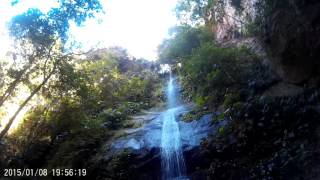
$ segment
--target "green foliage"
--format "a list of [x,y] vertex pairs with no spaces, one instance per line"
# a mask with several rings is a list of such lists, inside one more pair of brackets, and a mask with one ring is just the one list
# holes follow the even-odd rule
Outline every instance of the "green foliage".
[[[312,106],[317,103],[318,92],[313,90],[309,92],[295,97],[263,98],[256,96],[252,99],[240,104],[233,106],[228,114],[232,119],[229,125],[223,128],[219,128],[218,133],[211,143],[215,148],[210,149],[219,154],[212,159],[211,167],[219,167],[212,170],[211,176],[218,178],[232,176],[233,171],[248,172],[249,176],[255,179],[272,178],[280,179],[289,177],[293,179],[302,175],[303,177],[311,171],[314,161],[312,159],[317,152],[317,137],[319,126],[317,122],[320,115]],[[296,174],[295,170],[299,170]]]
[[225,119],[226,118],[226,114],[225,113],[221,113],[216,116],[213,116],[213,120],[212,118],[213,122],[218,122]]
[[9,69],[8,74],[13,80],[6,85],[6,89],[0,97],[0,106],[13,97],[15,92],[21,84],[29,88],[30,92],[28,96],[23,100],[20,106],[8,121],[7,123],[0,133],[0,139],[2,139],[8,132],[14,120],[21,110],[29,103],[32,98],[38,94],[43,87],[48,85],[52,76],[59,76],[58,72],[65,72],[60,70],[66,68],[71,59],[72,50],[67,48],[66,43],[68,39],[68,33],[71,22],[75,22],[77,25],[81,25],[86,19],[94,17],[96,13],[101,12],[102,8],[100,2],[97,0],[85,0],[65,1],[58,1],[59,6],[55,8],[51,8],[48,13],[44,13],[37,9],[32,8],[23,13],[13,17],[9,23],[9,33],[14,40],[15,46],[14,52],[12,52],[13,60],[19,59],[19,63],[13,63]]
[[218,129],[218,133],[221,135],[223,135],[225,132],[225,127],[221,127]]
[[54,155],[48,162],[48,167],[53,168],[57,167],[70,168],[77,168],[86,167],[88,162],[87,161],[90,157],[96,153],[98,149],[101,142],[101,138],[105,137],[104,133],[101,128],[83,129],[76,134],[69,136],[66,140],[59,144],[59,147],[56,149],[54,149]]
[[200,24],[203,22],[207,25],[211,25],[216,23],[219,21],[221,21],[224,14],[224,7],[226,6],[226,2],[223,0],[181,0],[177,2],[176,11],[176,15],[179,20],[184,24]]
[[[30,110],[19,128],[11,135],[6,138],[6,144],[0,148],[5,147],[1,152],[6,152],[5,162],[0,155],[0,165],[5,164],[9,166],[18,168],[25,167],[67,167],[72,168],[85,167],[88,160],[96,153],[102,142],[112,136],[112,132],[118,128],[125,126],[124,120],[129,119],[131,115],[160,102],[162,97],[162,83],[156,71],[157,67],[156,63],[139,60],[129,57],[125,49],[117,47],[108,49],[103,49],[86,54],[87,59],[81,60],[72,55],[74,48],[67,45],[70,23],[74,22],[80,26],[86,19],[91,18],[97,13],[103,11],[99,0],[78,0],[70,1],[60,0],[58,8],[52,8],[48,13],[44,13],[37,9],[29,9],[25,12],[13,18],[9,24],[10,34],[16,41],[16,50],[13,54],[13,60],[19,59],[19,63],[12,63],[16,65],[3,72],[1,65],[0,77],[5,76],[12,81],[6,81],[5,89],[1,88],[0,92],[6,92],[0,98],[0,106],[12,96],[19,85],[23,83],[30,89],[31,94],[20,107],[25,106],[32,97],[37,95],[41,103]],[[0,134],[1,139],[6,132]]]
[[[12,139],[16,139],[12,145],[15,149],[15,153],[19,154],[19,153],[23,154],[29,150],[34,144],[41,141],[45,141],[49,142],[50,138],[51,127],[50,120],[50,116],[48,113],[48,109],[43,106],[39,106],[32,110],[33,111],[26,115],[25,119],[24,119],[23,123],[21,123],[17,130],[9,137]],[[32,131],[28,130],[32,129]]]
[[106,123],[105,126],[109,128],[114,128],[112,129],[118,128],[121,124],[121,122],[125,120],[126,116],[127,115],[117,109],[113,109],[109,108],[100,113],[98,117],[104,121]]
[[204,106],[207,102],[208,100],[208,96],[205,97],[201,96],[197,96],[195,100],[196,104],[200,106]]
[[202,106],[198,106],[198,107],[188,112],[187,113],[182,115],[181,120],[185,121],[186,122],[194,121],[195,120],[199,120],[202,116],[213,112],[210,111],[206,108],[202,108]]
[[181,26],[172,38],[165,40],[159,48],[159,57],[161,62],[173,64],[181,63],[182,67],[178,69],[182,86],[184,91],[183,95],[185,98],[190,100],[190,96],[198,105],[216,104],[217,106],[225,101],[225,107],[233,103],[240,98],[224,96],[228,94],[238,96],[236,91],[247,86],[248,86],[248,77],[255,65],[260,63],[257,57],[244,47],[240,48],[221,47],[213,42],[211,33],[206,27],[198,26],[200,27]]
[[77,25],[81,25],[86,19],[94,17],[95,13],[102,11],[102,6],[98,0],[84,0],[68,1],[62,0],[64,1],[59,1],[59,8],[53,8],[46,14],[42,13],[39,9],[29,9],[25,12],[20,15],[15,16],[11,21],[10,26],[10,34],[15,37],[19,39],[23,38],[30,40],[32,45],[39,46],[37,50],[41,50],[42,46],[47,47],[55,43],[56,37],[61,38],[62,42],[66,42],[67,38],[67,35],[71,21],[74,21]]
[[85,113],[77,103],[68,100],[61,102],[61,105],[51,114],[52,118],[51,121],[55,128],[53,130],[53,134],[52,136],[54,137],[59,134],[67,132],[68,133],[72,133],[76,131],[81,128],[81,123],[86,117]]
[[130,161],[132,161],[133,158],[131,154],[126,150],[124,150],[121,154],[117,155],[110,160],[107,165],[107,167],[106,169],[109,175],[112,179],[129,179],[133,178],[132,176],[128,177],[128,173],[129,175],[132,170],[132,167],[129,167]]
[[226,94],[224,98],[223,106],[226,108],[229,107],[229,106],[234,104],[240,100],[239,94],[237,93],[233,93],[235,94]]
[[126,84],[122,84],[119,90],[118,96],[133,102],[138,102],[143,98],[145,93],[144,92],[146,85],[146,81],[145,81],[138,77],[134,77],[130,79],[129,78]]
[[185,58],[192,54],[193,49],[200,47],[201,44],[208,42],[212,42],[213,40],[212,41],[213,36],[207,28],[203,27],[195,28],[190,27],[192,26],[178,26],[173,29],[174,34],[172,38],[163,41],[163,43],[159,46],[158,51],[159,55],[159,59],[162,63],[166,63],[173,64],[180,62]]
[[225,95],[246,85],[249,72],[251,65],[257,61],[256,57],[248,52],[246,49],[225,48],[207,43],[194,50],[191,56],[183,62],[181,73],[182,81],[183,86],[189,89],[189,93],[195,97],[197,102],[201,104],[219,103],[224,101]]
[[[27,117],[15,133],[11,136],[10,143],[16,150],[11,154],[16,154],[10,158],[22,157],[22,165],[34,165],[38,166],[43,165],[53,167],[85,167],[88,159],[96,153],[102,142],[112,136],[111,132],[121,127],[128,126],[128,120],[132,114],[139,112],[141,109],[148,108],[161,101],[162,96],[162,83],[157,73],[153,72],[152,66],[147,66],[145,62],[132,60],[108,50],[96,51],[93,57],[101,59],[88,58],[87,60],[74,60],[70,62],[61,63],[57,70],[59,71],[55,79],[49,82],[43,89],[41,94],[44,101],[44,105],[40,105],[30,111]],[[35,154],[33,159],[28,159],[33,151]],[[40,163],[39,159],[44,159]]]

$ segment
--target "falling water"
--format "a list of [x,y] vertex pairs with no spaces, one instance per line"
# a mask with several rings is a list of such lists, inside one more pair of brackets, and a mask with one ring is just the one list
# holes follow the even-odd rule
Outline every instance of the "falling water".
[[168,105],[168,109],[163,115],[162,137],[161,142],[161,155],[162,163],[161,161],[162,171],[162,180],[176,180],[187,179],[185,175],[186,175],[186,170],[185,163],[181,146],[179,127],[175,117],[176,112],[177,108],[177,90],[170,72],[170,79],[168,83],[166,92],[167,96]]

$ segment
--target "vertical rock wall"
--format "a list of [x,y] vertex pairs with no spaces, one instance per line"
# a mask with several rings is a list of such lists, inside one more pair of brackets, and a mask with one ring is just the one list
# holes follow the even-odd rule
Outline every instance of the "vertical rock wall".
[[264,15],[259,34],[261,40],[266,48],[270,60],[279,76],[285,81],[290,83],[302,85],[305,84],[315,86],[319,85],[320,81],[320,24],[320,1],[318,0],[258,0],[224,0],[225,6],[224,10],[225,12],[224,16],[216,26],[216,39],[220,42],[224,42],[243,37],[247,32],[245,26],[254,21],[259,11],[256,5],[257,2],[262,2],[268,4],[267,14]]
[[256,0],[224,0],[225,5],[224,12],[225,14],[222,19],[217,25],[216,30],[216,39],[221,42],[241,37],[242,35],[246,33],[245,26],[247,24],[253,21],[255,17],[255,8],[254,8]]

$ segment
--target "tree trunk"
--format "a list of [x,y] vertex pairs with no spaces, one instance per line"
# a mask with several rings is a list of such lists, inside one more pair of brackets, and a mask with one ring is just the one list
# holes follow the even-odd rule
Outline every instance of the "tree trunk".
[[2,96],[0,96],[0,107],[2,106],[5,101],[9,98],[14,91],[16,87],[21,81],[24,77],[22,76],[28,76],[28,74],[32,71],[27,72],[32,65],[33,60],[32,62],[31,60],[28,65],[26,65],[22,71],[15,80],[11,83]]
[[24,102],[20,105],[18,109],[12,117],[10,118],[8,123],[6,124],[5,128],[1,131],[0,136],[0,141],[6,135],[10,128],[13,122],[16,117],[20,112],[27,104],[33,97],[36,93],[37,94],[42,87],[44,85],[45,85],[50,78],[54,73],[56,68],[56,64],[55,64],[52,70],[48,76],[43,80],[41,84],[36,87]]

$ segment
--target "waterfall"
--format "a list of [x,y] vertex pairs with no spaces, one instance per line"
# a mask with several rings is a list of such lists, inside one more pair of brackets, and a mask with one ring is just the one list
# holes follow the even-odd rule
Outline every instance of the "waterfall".
[[170,78],[167,87],[166,91],[168,106],[168,110],[163,113],[162,137],[161,138],[161,156],[162,178],[164,180],[177,180],[186,179],[186,170],[185,163],[181,146],[179,127],[175,116],[177,108],[178,103],[177,99],[178,93],[177,88],[172,77],[170,72]]

